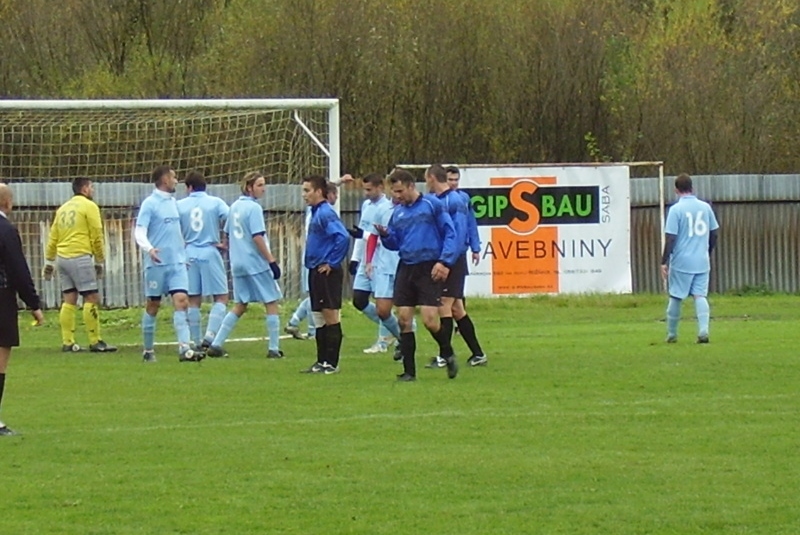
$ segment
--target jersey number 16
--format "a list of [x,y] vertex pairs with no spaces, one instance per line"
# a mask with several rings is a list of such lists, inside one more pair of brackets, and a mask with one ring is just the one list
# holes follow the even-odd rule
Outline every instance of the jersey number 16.
[[708,231],[708,224],[704,218],[704,212],[699,211],[694,214],[688,212],[685,214],[688,221],[688,235],[690,238],[696,236],[704,236]]

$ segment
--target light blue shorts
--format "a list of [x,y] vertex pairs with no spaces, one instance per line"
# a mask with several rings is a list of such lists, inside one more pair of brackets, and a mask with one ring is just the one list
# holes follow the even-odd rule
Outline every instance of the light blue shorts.
[[359,268],[356,274],[353,281],[353,289],[356,290],[369,292],[373,292],[373,281],[368,278],[363,270]]
[[709,272],[701,273],[686,273],[669,269],[668,284],[668,292],[670,296],[681,300],[690,296],[707,296],[709,284]]
[[374,297],[377,299],[392,299],[394,291],[395,275],[394,273],[389,273],[373,272],[372,284]]
[[144,295],[149,298],[158,298],[171,293],[188,291],[188,274],[185,264],[171,264],[146,267],[144,271]]
[[226,271],[221,254],[216,247],[210,246],[208,247],[201,247],[187,248],[188,263],[188,294],[194,296],[199,295],[203,296],[228,295],[228,283]]
[[232,280],[233,284],[233,297],[235,302],[240,303],[269,303],[277,301],[282,298],[282,293],[277,282],[274,278],[271,270],[268,270],[254,275],[234,276]]

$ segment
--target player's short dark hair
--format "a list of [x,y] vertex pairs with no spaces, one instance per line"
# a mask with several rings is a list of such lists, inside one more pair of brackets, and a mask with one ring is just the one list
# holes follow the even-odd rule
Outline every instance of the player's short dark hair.
[[312,190],[318,190],[325,194],[327,193],[327,182],[325,177],[321,175],[310,175],[303,178],[302,181],[303,183],[308,182],[311,186]]
[[72,185],[72,190],[75,195],[80,194],[82,189],[87,185],[91,183],[91,179],[84,177],[78,177],[73,180]]
[[691,193],[693,190],[692,180],[690,176],[685,173],[681,173],[675,180],[675,187],[678,192],[683,193]]
[[187,187],[191,187],[193,191],[205,191],[207,184],[205,179],[202,173],[198,171],[194,170],[188,173],[185,177],[184,182]]
[[326,186],[325,191],[326,195],[334,194],[338,194],[338,189],[337,185],[331,182],[326,182]]
[[439,164],[433,164],[426,170],[425,175],[426,177],[429,176],[433,177],[437,182],[442,183],[447,183],[447,177],[446,172],[443,166]]
[[157,167],[152,171],[151,176],[151,181],[155,184],[159,183],[162,177],[168,174],[174,170],[170,166],[166,165],[162,165]]
[[247,195],[247,188],[253,186],[256,181],[260,178],[263,178],[263,174],[258,171],[250,171],[244,175],[240,183],[242,193]]
[[415,177],[408,171],[404,169],[399,168],[395,168],[389,176],[389,180],[391,184],[400,183],[406,186],[410,185],[415,184]]
[[452,174],[456,174],[460,176],[460,171],[458,167],[454,166],[449,166],[445,168],[446,173]]
[[369,173],[361,179],[364,184],[368,183],[376,187],[384,185],[384,177],[379,173]]

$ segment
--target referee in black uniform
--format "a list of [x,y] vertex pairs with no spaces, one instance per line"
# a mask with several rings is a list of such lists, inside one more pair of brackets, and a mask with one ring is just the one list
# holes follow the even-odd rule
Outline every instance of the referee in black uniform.
[[[6,219],[12,209],[13,199],[11,190],[7,185],[0,183],[0,405],[2,400],[6,376],[6,370],[12,348],[19,345],[17,294],[21,298],[32,312],[37,325],[41,325],[44,320],[39,300],[22,248],[21,240],[17,229]],[[0,436],[9,436],[17,434],[0,421]]]

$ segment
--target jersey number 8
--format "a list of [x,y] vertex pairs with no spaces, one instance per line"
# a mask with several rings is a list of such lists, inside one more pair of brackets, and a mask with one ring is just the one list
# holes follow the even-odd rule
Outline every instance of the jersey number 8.
[[204,226],[203,216],[203,212],[201,208],[196,207],[191,210],[190,215],[190,223],[191,229],[195,232],[201,232]]

